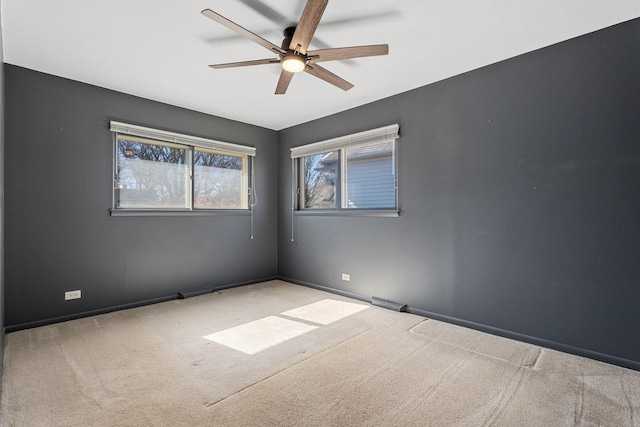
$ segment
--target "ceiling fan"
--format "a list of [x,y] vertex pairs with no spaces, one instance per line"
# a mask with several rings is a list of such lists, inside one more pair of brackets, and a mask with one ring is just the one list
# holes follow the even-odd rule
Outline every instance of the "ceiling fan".
[[294,73],[302,71],[306,72],[346,91],[352,88],[352,84],[317,64],[323,62],[373,56],[388,55],[388,45],[384,44],[334,48],[308,51],[308,48],[329,0],[308,0],[296,27],[289,27],[284,30],[284,38],[281,48],[209,9],[202,10],[202,14],[273,52],[278,57],[230,63],[209,65],[211,68],[218,69],[267,64],[281,64],[282,70],[276,87],[275,94],[285,94]]

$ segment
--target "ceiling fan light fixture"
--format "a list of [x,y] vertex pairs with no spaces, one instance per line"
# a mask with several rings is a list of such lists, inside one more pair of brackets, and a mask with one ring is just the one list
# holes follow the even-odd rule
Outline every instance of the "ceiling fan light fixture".
[[304,57],[300,55],[293,53],[287,53],[282,60],[282,68],[286,71],[294,73],[300,72],[304,70],[306,66],[306,61]]

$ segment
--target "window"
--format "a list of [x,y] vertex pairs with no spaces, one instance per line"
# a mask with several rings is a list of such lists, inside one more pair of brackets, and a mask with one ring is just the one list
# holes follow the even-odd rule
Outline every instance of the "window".
[[398,124],[303,146],[292,148],[293,170],[297,178],[293,185],[294,210],[312,212],[336,210],[397,210],[397,167],[396,147],[398,135]]
[[115,122],[111,122],[111,130],[115,132],[114,186],[113,211],[140,210],[149,211],[248,210],[250,206],[250,169],[252,157],[256,154],[254,148],[184,135]]
[[121,135],[117,135],[117,170],[116,174],[117,184],[116,208],[187,208],[189,204],[189,189],[188,182],[189,178],[188,159],[188,147],[137,138],[132,138]]
[[194,149],[194,208],[203,209],[240,209],[247,208],[248,201],[247,156],[240,156],[212,150],[200,149]]

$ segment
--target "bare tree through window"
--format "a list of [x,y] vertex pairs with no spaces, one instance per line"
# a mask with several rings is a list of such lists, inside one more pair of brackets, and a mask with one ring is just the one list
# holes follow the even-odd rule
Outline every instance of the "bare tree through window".
[[242,188],[244,179],[246,179],[246,167],[244,167],[244,157],[227,155],[212,151],[196,150],[194,154],[194,208],[241,208],[244,204]]
[[336,152],[330,152],[305,157],[303,162],[304,174],[304,208],[331,208],[336,207],[336,189],[337,169],[336,171],[338,157]]
[[187,189],[188,169],[186,165],[187,159],[187,149],[171,145],[149,144],[134,140],[119,139],[117,153],[118,161],[117,170],[120,207],[137,207],[141,208],[162,206],[171,208],[184,207],[187,202]]

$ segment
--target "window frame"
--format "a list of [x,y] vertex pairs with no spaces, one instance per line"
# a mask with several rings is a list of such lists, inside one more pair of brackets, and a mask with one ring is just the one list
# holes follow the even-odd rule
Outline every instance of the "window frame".
[[[111,121],[111,130],[113,137],[112,203],[110,210],[111,216],[174,216],[245,215],[252,215],[255,204],[255,173],[254,168],[256,149],[253,147],[208,139],[150,128]],[[186,149],[186,182],[185,207],[118,207],[119,178],[118,173],[118,141],[128,137],[142,143],[161,146],[177,147]],[[236,208],[211,208],[195,207],[196,200],[195,189],[195,151],[200,151],[227,156],[240,157],[242,164],[241,188],[240,193],[242,207]]]
[[[398,217],[400,211],[398,193],[398,153],[399,125],[396,124],[301,146],[291,148],[292,168],[292,211],[295,215],[344,216],[371,216]],[[392,158],[394,197],[394,207],[353,208],[348,206],[347,171],[347,150],[351,148],[393,141]],[[338,206],[331,208],[306,207],[304,202],[306,190],[305,186],[304,165],[305,158],[315,155],[328,153],[337,151],[337,172],[338,176],[335,181],[335,192],[334,196]]]

